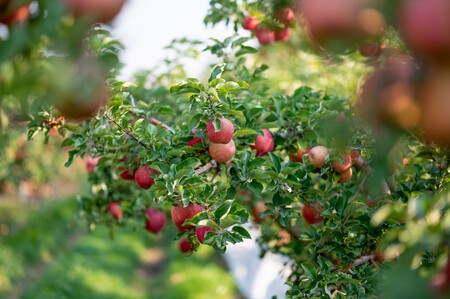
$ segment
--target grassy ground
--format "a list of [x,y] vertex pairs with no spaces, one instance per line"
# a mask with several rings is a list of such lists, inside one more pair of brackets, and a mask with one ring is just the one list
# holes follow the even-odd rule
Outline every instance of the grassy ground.
[[103,227],[99,227],[92,233],[87,232],[74,217],[77,208],[75,200],[69,200],[48,202],[39,206],[23,205],[14,202],[0,203],[0,298],[44,299],[61,298],[125,299],[156,298],[238,298],[233,281],[223,266],[219,257],[206,246],[192,256],[186,257],[178,251],[176,242],[171,241],[176,232],[169,229],[163,235],[155,237],[138,227],[120,228],[116,229],[114,240],[109,239],[109,232]]

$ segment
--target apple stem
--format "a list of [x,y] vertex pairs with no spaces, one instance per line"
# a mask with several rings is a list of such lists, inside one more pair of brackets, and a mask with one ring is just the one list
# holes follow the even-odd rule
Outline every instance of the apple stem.
[[150,151],[153,150],[153,147],[144,143],[137,138],[132,132],[124,128],[115,120],[107,113],[105,113],[105,116],[113,123],[123,132],[127,135],[132,138],[141,145],[145,148]]
[[203,166],[195,170],[195,174],[197,174],[198,175],[208,171],[213,168],[216,168],[218,166],[216,161],[214,160],[212,160]]

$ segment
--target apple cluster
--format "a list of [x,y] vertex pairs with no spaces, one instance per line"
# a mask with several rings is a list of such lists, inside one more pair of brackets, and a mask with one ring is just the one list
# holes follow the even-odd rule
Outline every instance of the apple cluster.
[[245,16],[244,22],[242,25],[244,29],[252,31],[255,35],[258,41],[262,45],[269,45],[276,41],[285,42],[289,40],[290,34],[290,27],[293,22],[295,17],[293,9],[289,7],[285,7],[276,11],[273,17],[276,21],[277,26],[274,30],[273,25],[272,27],[264,23],[259,21],[255,16],[249,15]]

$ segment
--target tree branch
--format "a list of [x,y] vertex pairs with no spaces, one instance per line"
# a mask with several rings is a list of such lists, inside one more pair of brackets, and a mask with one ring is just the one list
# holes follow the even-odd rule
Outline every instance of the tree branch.
[[137,138],[132,132],[124,128],[115,120],[107,113],[105,113],[105,116],[113,123],[123,132],[127,135],[132,138],[142,146],[148,150],[150,151],[153,150],[153,147],[144,143]]
[[214,160],[212,160],[203,166],[195,170],[195,174],[197,174],[198,175],[208,171],[213,168],[216,168],[218,165],[216,161]]
[[349,270],[354,267],[356,267],[370,260],[372,260],[376,258],[376,256],[375,254],[371,254],[369,255],[363,256],[357,259],[350,263],[348,270]]
[[160,126],[169,131],[172,133],[175,133],[175,130],[170,127],[159,120],[155,118],[150,118],[149,120],[151,124],[155,125],[156,126]]

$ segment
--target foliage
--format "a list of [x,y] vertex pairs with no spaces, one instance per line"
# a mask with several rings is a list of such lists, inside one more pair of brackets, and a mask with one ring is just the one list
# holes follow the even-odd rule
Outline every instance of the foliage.
[[[195,234],[195,227],[209,226],[213,230],[206,235],[204,243],[223,253],[227,245],[251,237],[241,225],[253,219],[261,223],[262,236],[259,241],[264,253],[269,251],[287,256],[291,261],[288,296],[294,298],[373,298],[379,296],[396,296],[402,275],[396,274],[396,265],[417,284],[409,289],[426,298],[432,296],[431,290],[421,288],[448,264],[450,217],[447,185],[448,177],[448,135],[441,140],[426,137],[417,119],[401,118],[419,109],[425,113],[428,107],[414,97],[429,71],[428,60],[413,55],[402,41],[394,22],[393,11],[400,8],[384,0],[380,4],[378,14],[386,17],[382,36],[344,36],[327,43],[310,36],[304,26],[288,25],[299,36],[283,46],[256,48],[250,45],[250,38],[240,36],[238,28],[248,13],[257,17],[261,25],[276,31],[283,27],[276,15],[278,10],[295,4],[288,1],[243,1],[213,0],[204,24],[233,23],[236,34],[222,41],[214,39],[206,44],[184,40],[174,41],[168,48],[195,58],[201,45],[220,60],[211,67],[207,80],[184,78],[183,60],[176,57],[165,61],[164,75],[154,71],[139,74],[132,83],[115,79],[121,67],[117,55],[122,46],[101,27],[93,26],[78,45],[79,52],[75,55],[63,47],[55,49],[51,45],[36,45],[37,49],[54,50],[58,55],[40,54],[50,73],[59,75],[62,68],[74,64],[74,73],[81,68],[83,76],[72,82],[70,71],[55,87],[38,76],[37,86],[30,89],[22,103],[35,102],[37,110],[21,111],[28,123],[30,140],[41,131],[47,136],[51,128],[56,128],[65,139],[61,144],[69,150],[68,167],[79,157],[101,158],[93,171],[89,171],[90,191],[79,197],[80,211],[90,229],[105,223],[113,236],[117,226],[124,227],[148,220],[144,211],[150,207],[164,211],[168,215],[172,206],[196,203],[204,210],[184,223],[192,227],[178,234],[175,239],[187,237],[196,251],[201,245]],[[93,73],[106,79],[110,100],[104,105],[97,105],[94,117],[80,119],[78,114],[71,117],[60,105],[68,104],[74,110],[83,106],[83,100],[73,104],[66,94],[91,81]],[[216,131],[221,129],[221,116],[233,122],[236,153],[228,163],[216,163],[208,150],[207,123],[211,120]],[[151,188],[147,190],[122,178],[124,169],[133,171],[145,165],[156,170]],[[306,150],[318,145],[328,147],[322,167],[314,167],[312,153],[305,155],[298,163],[288,156],[299,149]],[[356,52],[357,44],[367,42],[385,42],[389,48],[383,55],[364,59]],[[362,87],[365,94],[357,95],[356,88],[362,76],[371,70],[368,66],[376,67],[382,75]],[[255,141],[268,128],[274,140],[274,148],[261,153]],[[311,206],[323,217],[320,224],[310,225],[301,212],[304,206]],[[348,179],[333,166],[344,163],[343,157],[356,154]],[[88,68],[80,55],[81,49],[100,61],[99,67]],[[98,88],[95,81],[79,93],[95,102]],[[115,218],[107,211],[111,202],[119,203],[124,216]],[[288,65],[273,66],[280,58],[293,56]],[[68,35],[78,37],[77,27],[66,28]],[[318,91],[304,83],[332,92]],[[363,102],[372,97],[376,98],[374,103]],[[317,65],[318,71],[311,71],[311,65]],[[265,211],[256,210],[263,203]],[[13,106],[4,111],[17,111]],[[296,70],[301,63],[305,70]],[[42,30],[43,36],[53,36]],[[195,138],[199,143],[189,144]]]

